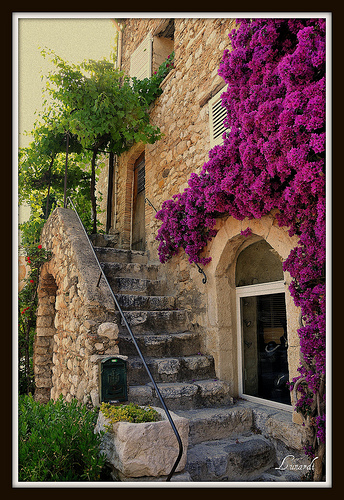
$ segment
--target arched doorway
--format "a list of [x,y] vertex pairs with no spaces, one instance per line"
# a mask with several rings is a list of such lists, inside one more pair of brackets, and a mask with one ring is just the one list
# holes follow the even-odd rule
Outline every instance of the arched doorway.
[[264,239],[250,245],[241,251],[237,259],[235,274],[238,348],[239,395],[251,398],[261,398],[268,401],[290,405],[290,392],[287,386],[289,379],[288,356],[288,334],[284,279],[281,261],[272,248]]
[[[217,376],[229,383],[234,397],[245,394],[242,387],[242,348],[241,315],[238,306],[238,287],[255,286],[258,296],[265,295],[259,287],[267,287],[267,283],[271,283],[271,294],[284,293],[287,325],[287,354],[289,381],[297,376],[300,363],[300,343],[298,335],[300,316],[300,309],[295,305],[288,288],[292,279],[288,272],[281,272],[283,263],[293,248],[297,246],[298,240],[297,236],[289,237],[288,228],[278,227],[273,213],[258,219],[238,221],[232,217],[219,221],[217,235],[208,245],[204,256],[211,256],[212,260],[207,267],[207,317],[205,323],[206,334],[204,338],[205,350],[214,357]],[[246,399],[255,398],[258,403],[263,403],[278,407],[282,404],[285,409],[293,410],[291,406],[271,400],[248,395]],[[247,275],[240,278],[240,265],[244,268]],[[247,237],[243,233],[248,227],[252,233]],[[251,246],[247,254],[240,255]],[[239,281],[250,277],[250,281]],[[260,274],[256,274],[257,266]],[[251,294],[252,290],[245,289]],[[251,245],[259,243],[256,247]],[[262,259],[258,260],[261,253]]]

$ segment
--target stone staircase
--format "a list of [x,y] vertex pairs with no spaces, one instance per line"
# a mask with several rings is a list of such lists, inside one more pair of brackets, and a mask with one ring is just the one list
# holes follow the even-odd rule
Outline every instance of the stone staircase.
[[[190,330],[186,311],[177,309],[175,297],[167,294],[165,283],[157,279],[158,264],[147,264],[147,257],[143,252],[121,250],[108,247],[96,247],[95,249],[106,276],[129,323],[150,370],[169,409],[187,409],[226,405],[233,403],[229,390],[229,386],[225,381],[217,380],[214,367],[214,359],[210,356],[201,354],[198,334]],[[128,368],[129,400],[142,405],[160,406],[160,402],[122,319],[117,311],[117,319],[120,326],[119,337],[119,349],[121,354],[128,356]]]
[[[239,404],[233,405],[233,399],[229,392],[229,384],[216,378],[213,356],[200,353],[199,335],[190,329],[186,311],[177,308],[175,297],[167,293],[165,283],[158,279],[158,264],[147,263],[147,257],[143,252],[129,251],[108,247],[94,247],[109,282],[123,310],[152,374],[169,409],[189,419],[189,444],[186,470],[185,474],[175,474],[174,481],[280,481],[286,479],[274,468],[277,463],[276,446],[253,425],[253,409]],[[116,313],[119,326],[119,346],[120,354],[128,356],[128,400],[141,405],[161,406],[158,398],[119,313]]]

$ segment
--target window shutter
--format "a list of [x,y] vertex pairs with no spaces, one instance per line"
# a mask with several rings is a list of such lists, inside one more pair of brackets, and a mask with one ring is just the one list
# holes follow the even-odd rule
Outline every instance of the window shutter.
[[226,108],[222,107],[221,95],[225,91],[223,89],[215,95],[209,102],[209,116],[210,138],[210,144],[212,148],[216,145],[222,144],[223,142],[222,136],[226,129],[226,127],[222,124],[226,116]]
[[146,38],[136,49],[132,54],[130,60],[130,77],[135,77],[141,80],[142,79],[151,77],[152,67],[152,44],[153,40],[150,33]]

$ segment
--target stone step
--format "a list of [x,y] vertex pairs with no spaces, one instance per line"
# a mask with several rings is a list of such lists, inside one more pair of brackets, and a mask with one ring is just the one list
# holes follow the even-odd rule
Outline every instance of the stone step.
[[[172,410],[200,408],[205,407],[217,407],[232,404],[233,400],[229,392],[229,385],[227,382],[215,379],[208,379],[204,380],[197,380],[193,382],[156,383],[167,407]],[[161,403],[151,382],[145,385],[129,386],[128,397],[129,402],[133,402],[142,405],[151,405],[161,407]]]
[[111,277],[127,277],[140,278],[151,279],[155,280],[157,278],[158,268],[157,264],[147,264],[128,262],[103,262],[102,264],[104,272],[108,279]]
[[[193,332],[169,333],[157,333],[155,334],[143,334],[135,335],[136,342],[144,356],[166,357],[171,356],[185,356],[192,355],[200,351],[200,342],[198,334]],[[121,354],[129,356],[137,356],[137,350],[129,334],[119,334],[119,350]]]
[[137,278],[121,276],[122,277],[115,277],[109,276],[107,278],[110,285],[112,289],[115,294],[120,293],[138,294],[149,295],[164,295],[165,289],[165,285],[162,281],[158,280],[153,280],[142,278]]
[[[154,379],[158,383],[189,381],[194,381],[197,379],[215,378],[214,360],[212,356],[193,355],[193,356],[172,357],[156,358],[146,357],[145,360]],[[139,385],[151,382],[140,357],[132,357],[128,359],[128,379],[129,385]]]
[[248,436],[240,436],[236,438],[228,438],[216,440],[205,441],[188,448],[186,470],[190,475],[193,481],[254,481],[267,471],[274,467],[276,462],[275,449],[272,443],[263,436],[252,434]]
[[148,296],[144,295],[122,294],[116,294],[116,297],[123,311],[124,310],[138,310],[142,311],[147,310],[172,310],[176,309],[176,301],[174,297],[170,296],[158,295]]
[[[175,310],[167,311],[163,310],[153,311],[136,311],[125,311],[124,315],[131,328],[134,335],[141,333],[159,332],[160,331],[166,333],[177,333],[187,331],[188,321],[187,311],[183,310]],[[115,313],[120,333],[126,333],[127,330],[124,321],[119,312]]]
[[99,247],[95,246],[94,249],[97,256],[100,262],[114,263],[119,262],[125,263],[129,263],[148,264],[148,258],[145,252],[142,251],[126,250],[116,248],[104,247]]
[[176,410],[175,413],[188,419],[189,421],[189,441],[190,445],[195,445],[207,440],[216,440],[245,434],[251,432],[254,424],[254,417],[251,409],[243,406],[231,405],[231,406],[219,408],[206,408],[190,410]]

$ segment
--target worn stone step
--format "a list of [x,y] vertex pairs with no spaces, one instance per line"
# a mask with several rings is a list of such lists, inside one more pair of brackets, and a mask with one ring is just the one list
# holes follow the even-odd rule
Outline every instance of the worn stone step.
[[147,264],[128,262],[103,262],[102,264],[104,272],[108,279],[112,277],[129,277],[151,279],[155,280],[157,278],[158,268],[157,264]]
[[[157,383],[158,388],[164,400],[167,407],[172,410],[200,408],[204,407],[228,405],[233,403],[233,399],[230,395],[229,390],[229,384],[224,381],[213,379],[208,379],[204,380],[197,380],[193,382]],[[152,405],[161,407],[161,403],[151,382],[145,385],[129,386],[129,390],[128,397],[129,401],[142,405]]]
[[269,440],[262,436],[253,434],[249,436],[240,436],[237,438],[226,438],[226,439],[206,441],[188,448],[186,470],[190,475],[193,481],[253,481],[257,479],[265,472],[271,469],[276,462],[275,449],[273,445]]
[[125,250],[116,248],[104,247],[99,247],[95,246],[94,249],[97,256],[100,262],[107,262],[111,263],[120,262],[147,264],[148,262],[148,258],[144,251]]
[[[194,381],[197,379],[215,377],[214,361],[212,356],[194,355],[191,356],[155,358],[147,357],[145,360],[154,379],[157,383],[162,382]],[[128,361],[128,380],[130,385],[140,385],[151,381],[140,358],[138,357],[131,357]]]
[[176,410],[176,414],[189,419],[189,443],[192,445],[198,444],[204,441],[223,439],[228,437],[239,436],[252,431],[254,423],[254,417],[251,408],[234,405],[221,408],[206,408],[190,410]]
[[124,294],[116,294],[116,297],[123,311],[124,310],[138,310],[142,311],[147,310],[171,310],[176,309],[176,302],[175,298],[171,296],[157,295],[150,296],[148,295]]
[[[186,331],[188,326],[188,318],[186,310],[175,310],[167,311],[163,310],[153,311],[136,311],[125,311],[124,315],[134,334],[149,332],[157,332],[161,331],[165,333],[176,333]],[[119,312],[116,312],[117,319],[117,323],[119,326],[119,331],[124,334],[127,330],[124,321]]]
[[[200,351],[200,343],[199,336],[197,333],[185,331],[187,332],[175,333],[156,332],[156,334],[141,334],[135,335],[136,342],[144,356],[168,357],[169,356],[185,356],[194,354]],[[137,356],[137,350],[129,334],[119,334],[119,350],[121,354],[129,356]]]
[[114,293],[144,294],[145,295],[165,295],[165,284],[161,281],[157,280],[153,280],[142,278],[124,277],[126,276],[117,277],[113,277],[109,276],[107,278],[110,285]]

